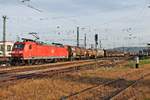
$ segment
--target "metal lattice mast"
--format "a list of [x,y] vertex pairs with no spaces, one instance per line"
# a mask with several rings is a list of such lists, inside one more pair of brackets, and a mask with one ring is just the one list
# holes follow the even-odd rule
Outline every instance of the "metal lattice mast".
[[6,43],[6,21],[7,17],[5,16],[1,17],[3,18],[3,56],[6,57],[6,51],[5,53],[6,46],[5,41]]

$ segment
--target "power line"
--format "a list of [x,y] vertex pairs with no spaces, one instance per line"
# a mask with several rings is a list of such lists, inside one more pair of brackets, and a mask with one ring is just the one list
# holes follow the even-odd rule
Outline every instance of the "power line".
[[43,11],[39,9],[34,7],[35,6],[33,6],[29,4],[31,1],[32,0],[19,0],[19,2],[23,5],[27,7],[35,10],[41,13]]

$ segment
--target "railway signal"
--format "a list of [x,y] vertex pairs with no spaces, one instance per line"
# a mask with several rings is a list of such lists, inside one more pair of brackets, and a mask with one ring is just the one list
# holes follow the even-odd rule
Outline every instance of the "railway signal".
[[98,41],[98,34],[95,34],[95,46],[97,49]]
[[97,52],[98,40],[98,34],[95,34],[95,43],[96,55],[96,59],[97,57]]
[[98,43],[98,34],[95,34],[95,39],[97,45]]

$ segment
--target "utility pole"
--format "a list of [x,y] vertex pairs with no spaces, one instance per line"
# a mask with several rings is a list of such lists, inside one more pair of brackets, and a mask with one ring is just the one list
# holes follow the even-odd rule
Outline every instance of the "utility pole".
[[100,39],[99,44],[101,50],[102,48],[102,41]]
[[3,17],[3,55],[5,59],[6,55],[6,51],[5,53],[6,46],[5,42],[6,44],[6,22],[7,16],[3,16],[2,19]]
[[86,42],[86,33],[84,39],[84,43],[85,49],[87,45]]
[[79,47],[79,27],[77,27],[77,47]]

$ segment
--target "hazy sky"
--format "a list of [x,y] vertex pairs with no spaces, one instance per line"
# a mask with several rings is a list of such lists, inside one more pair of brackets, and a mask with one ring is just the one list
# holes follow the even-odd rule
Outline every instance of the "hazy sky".
[[[76,44],[76,27],[79,26],[80,28],[80,42],[83,46],[83,41],[84,35],[86,32],[88,41],[88,45],[94,44],[94,34],[99,34],[99,37],[102,41],[102,45],[104,48],[108,48],[120,46],[140,46],[145,44],[150,41],[150,8],[147,7],[150,6],[150,0],[32,0],[24,2],[25,3],[19,2],[23,0],[0,0],[0,16],[7,15],[8,18],[7,23],[7,40],[16,40],[17,35],[22,38],[23,37],[28,37],[33,38],[27,33],[31,32],[35,32],[39,33],[41,40],[45,41],[56,42],[60,42],[66,44]],[[2,39],[2,25],[0,24],[0,39]],[[34,9],[27,7],[27,5],[34,7]],[[0,21],[2,23],[2,17]],[[37,11],[37,9],[42,12]]]

